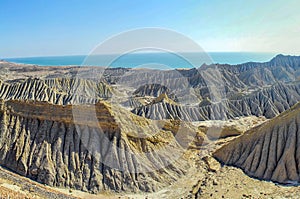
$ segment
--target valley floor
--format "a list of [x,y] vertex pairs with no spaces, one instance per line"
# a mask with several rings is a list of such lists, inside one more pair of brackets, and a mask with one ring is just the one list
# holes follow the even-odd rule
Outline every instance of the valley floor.
[[79,198],[68,194],[68,195],[61,192],[55,190],[55,189],[45,185],[40,184],[29,179],[9,171],[2,167],[0,167],[0,199],[4,198],[21,199],[41,198],[62,199],[72,199]]

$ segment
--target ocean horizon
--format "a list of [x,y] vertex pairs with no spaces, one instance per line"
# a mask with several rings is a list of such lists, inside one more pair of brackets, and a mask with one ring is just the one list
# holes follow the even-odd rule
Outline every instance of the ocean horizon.
[[248,52],[210,52],[208,53],[181,53],[181,56],[170,53],[142,53],[128,54],[119,56],[113,55],[94,55],[90,56],[84,55],[52,56],[36,57],[12,58],[0,58],[3,60],[16,63],[25,64],[30,64],[44,66],[65,66],[74,65],[78,66],[85,65],[117,67],[132,68],[153,68],[157,69],[180,68],[188,68],[199,67],[204,64],[228,64],[233,65],[251,62],[267,62],[277,55],[276,53]]

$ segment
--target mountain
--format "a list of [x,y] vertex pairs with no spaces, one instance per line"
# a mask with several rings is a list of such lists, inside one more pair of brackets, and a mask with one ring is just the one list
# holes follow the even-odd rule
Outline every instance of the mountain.
[[[169,121],[161,122],[161,129],[152,121],[134,115],[120,109],[116,112],[106,102],[98,102],[95,106],[89,105],[66,106],[49,104],[48,102],[26,102],[9,100],[0,102],[0,161],[1,165],[21,175],[26,176],[41,183],[58,187],[67,187],[95,193],[106,190],[138,192],[136,191],[152,192],[173,182],[185,173],[187,162],[179,158],[183,154],[184,148],[182,140],[177,141],[175,135],[180,133],[176,124]],[[194,129],[184,128],[184,137],[188,137],[188,132]],[[95,110],[96,119],[90,119]],[[180,155],[177,159],[176,153]]]
[[[152,119],[157,119],[178,118],[182,120],[191,121],[222,119],[231,119],[236,117],[253,115],[271,118],[290,108],[300,100],[299,85],[300,57],[296,56],[288,56],[278,55],[269,62],[261,63],[248,63],[237,65],[206,65],[202,68],[197,69],[168,71],[169,74],[174,74],[179,72],[184,78],[177,78],[173,81],[182,81],[178,85],[184,85],[185,90],[177,87],[174,90],[170,89],[176,97],[177,105],[172,105],[164,102],[140,105],[132,109],[133,113]],[[160,75],[167,85],[172,81],[168,79],[169,75],[165,78],[162,71]],[[157,95],[152,95],[157,89],[149,90],[150,86],[147,91],[147,94],[157,98]],[[187,96],[193,100],[186,100]]]
[[300,120],[300,105],[298,102],[294,107],[271,120],[257,127],[250,130],[240,137],[237,138],[214,153],[214,156],[219,160],[225,164],[232,165],[243,169],[246,174],[261,179],[287,184],[298,184],[300,181],[299,168],[300,170],[300,152],[299,154],[300,146],[299,132]]
[[96,83],[92,81],[88,80],[80,79],[56,78],[52,79],[44,79],[31,78],[27,79],[7,82],[0,81],[0,99],[11,100],[21,100],[42,101],[46,101],[55,104],[59,104],[63,105],[67,104],[90,103],[94,103],[100,98],[107,98],[112,96],[112,90],[107,84],[103,83]]
[[269,87],[258,89],[257,90],[247,94],[240,94],[238,93],[230,98],[213,104],[210,100],[203,100],[197,105],[187,105],[173,104],[163,101],[157,101],[159,102],[139,106],[133,109],[132,112],[138,115],[157,120],[164,119],[172,119],[176,118],[187,121],[194,121],[232,119],[236,117],[255,115],[256,116],[264,116],[267,118],[271,118],[288,109],[299,101],[300,101],[300,81],[287,84],[281,83],[277,83]]

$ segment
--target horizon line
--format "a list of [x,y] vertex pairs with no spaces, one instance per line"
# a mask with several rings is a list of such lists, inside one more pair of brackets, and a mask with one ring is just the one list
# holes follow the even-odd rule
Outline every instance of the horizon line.
[[[148,51],[150,52],[142,52],[126,53],[129,54],[160,54],[169,53],[173,54],[180,53],[197,53],[201,54],[202,53],[206,54],[213,53],[252,53],[269,54],[273,54],[277,55],[281,54],[286,55],[300,55],[300,54],[296,54],[276,52],[257,51],[210,51],[204,52],[206,51],[200,52],[192,52],[194,51],[187,52],[189,51],[183,52],[154,52]],[[120,53],[108,53],[106,54],[90,54],[92,55],[84,54],[74,54],[56,55],[36,55],[24,56],[6,57],[0,57],[0,60],[11,59],[33,58],[37,58],[58,57],[67,57],[86,56],[104,56],[113,55],[117,55]]]

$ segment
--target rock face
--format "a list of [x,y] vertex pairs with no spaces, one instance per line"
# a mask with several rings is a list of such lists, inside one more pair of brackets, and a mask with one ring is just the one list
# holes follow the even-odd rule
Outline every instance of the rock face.
[[[44,102],[38,102],[2,101],[0,112],[0,164],[22,175],[51,186],[68,187],[95,193],[104,190],[125,191],[138,191],[151,192],[165,186],[184,174],[186,162],[171,161],[175,151],[179,151],[181,147],[174,137],[172,124],[169,129],[156,134],[155,129],[151,124],[151,122],[133,115],[129,117],[137,117],[132,121],[139,122],[141,129],[144,122],[149,127],[144,127],[146,133],[153,133],[144,138],[139,138],[134,136],[136,132],[131,132],[133,125],[130,121],[119,123],[121,118],[127,117],[114,115],[108,104],[98,102],[95,106],[87,105],[78,106],[75,110],[80,113],[80,120],[72,120],[74,108],[70,105],[66,106],[54,105]],[[96,112],[96,123],[88,117],[90,109]],[[162,153],[160,149],[166,145],[170,148],[169,153]]]
[[300,181],[300,177],[299,173],[300,167],[299,161],[300,161],[300,138],[299,134],[300,118],[300,104],[296,104],[292,109],[285,112],[273,119],[261,125],[250,130],[240,137],[236,139],[227,145],[226,145],[214,153],[214,157],[226,164],[235,166],[243,169],[246,174],[260,179],[269,180],[281,183],[294,184],[298,184]]

